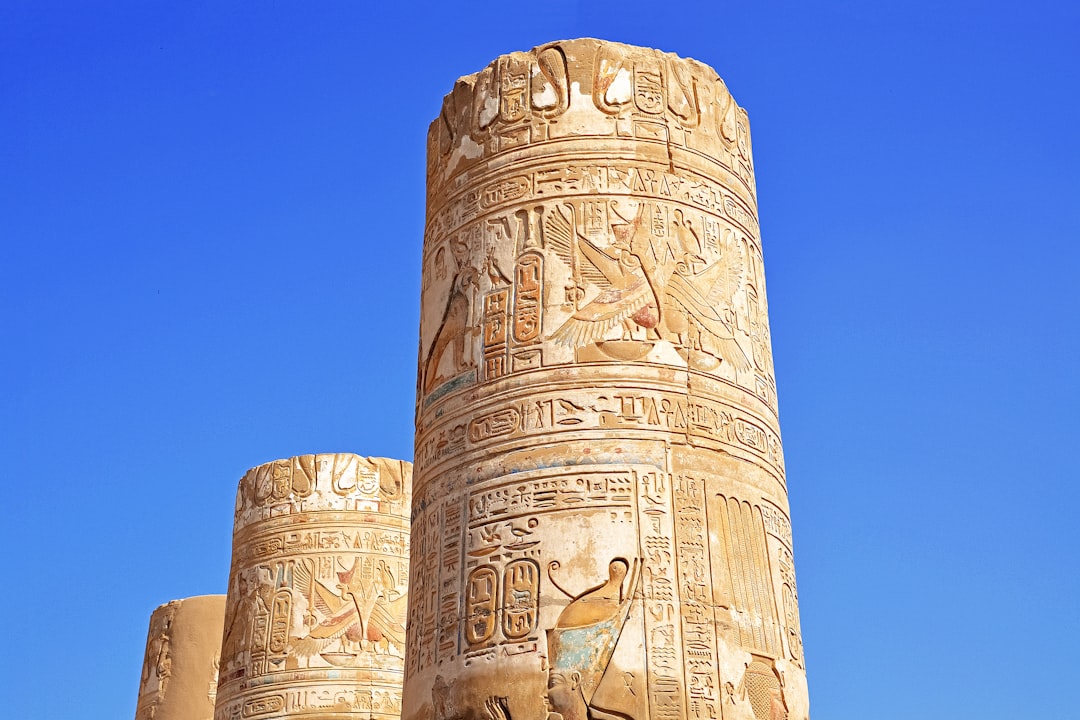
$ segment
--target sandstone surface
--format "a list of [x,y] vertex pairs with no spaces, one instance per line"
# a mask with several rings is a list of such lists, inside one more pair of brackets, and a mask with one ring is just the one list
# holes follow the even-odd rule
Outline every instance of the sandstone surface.
[[207,595],[172,601],[157,608],[151,617],[135,715],[136,720],[209,720],[213,717],[217,683],[220,639],[223,625],[226,599],[224,595]]
[[427,209],[423,256],[408,646],[403,720],[579,720],[605,718],[672,720],[807,720],[808,705],[748,119],[715,71],[699,62],[648,49],[583,38],[501,56],[481,72],[458,80],[428,134]]
[[315,718],[319,720],[398,719],[400,715],[408,580],[411,465],[407,462],[339,453],[300,456],[264,464],[250,470],[240,482],[236,502],[233,555],[222,649],[220,681],[215,718],[221,720],[260,718]]

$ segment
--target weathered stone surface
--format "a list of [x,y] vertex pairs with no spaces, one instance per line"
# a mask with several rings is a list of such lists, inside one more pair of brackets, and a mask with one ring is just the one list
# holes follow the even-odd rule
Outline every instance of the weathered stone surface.
[[427,217],[423,261],[412,566],[403,720],[524,720],[604,718],[806,720],[808,713],[785,477],[778,421],[748,121],[716,73],[702,63],[651,50],[588,39],[559,42],[499,58],[480,73],[458,80],[429,132]]
[[316,718],[320,720],[397,719],[400,715],[408,576],[411,465],[406,462],[344,454],[320,454],[275,461],[253,468],[241,479],[237,496],[233,550],[216,713],[217,720],[260,718]]
[[151,617],[135,715],[136,720],[209,720],[213,717],[217,680],[220,641],[224,617],[225,595],[207,595],[172,601],[157,608]]

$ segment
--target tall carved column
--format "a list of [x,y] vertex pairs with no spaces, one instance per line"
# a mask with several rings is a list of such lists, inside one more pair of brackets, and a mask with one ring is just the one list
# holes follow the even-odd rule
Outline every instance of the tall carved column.
[[404,720],[632,718],[636,720],[806,720],[808,712],[786,487],[779,431],[748,121],[714,71],[701,63],[652,50],[588,39],[560,42],[501,57],[479,73],[458,80],[429,132],[427,216],[423,260],[412,565]]
[[411,463],[346,454],[317,454],[276,461],[253,468],[241,480],[237,496],[233,550],[215,719],[308,718],[321,720],[398,719],[400,715],[408,577]]
[[218,671],[219,651],[226,599],[224,595],[207,595],[172,601],[157,608],[151,617],[135,715],[136,720],[209,720],[213,717]]

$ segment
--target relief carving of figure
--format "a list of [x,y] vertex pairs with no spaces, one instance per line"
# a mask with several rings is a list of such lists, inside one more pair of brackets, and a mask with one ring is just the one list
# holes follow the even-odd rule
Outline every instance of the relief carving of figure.
[[[553,575],[561,566],[556,560],[548,564],[548,577],[552,584],[571,599],[556,621],[555,626],[547,631],[548,661],[548,679],[544,700],[547,707],[547,720],[632,720],[631,716],[616,710],[601,707],[592,700],[607,670],[630,610],[631,603],[640,578],[640,564],[636,559],[632,564],[624,558],[618,557],[609,561],[607,581],[575,595],[560,586]],[[451,687],[438,676],[431,692],[436,720],[447,720],[458,715],[447,710]],[[512,720],[507,696],[491,696],[486,700],[482,714],[489,720]]]
[[250,672],[250,657],[254,644],[253,624],[257,615],[268,615],[273,588],[267,579],[268,569],[261,566],[253,570],[257,579],[253,581],[247,572],[234,572],[230,595],[238,600],[231,602],[225,622],[225,630],[221,649],[222,664],[225,671],[222,677],[244,676]]
[[[676,209],[670,231],[661,236],[651,225],[651,215],[660,209],[648,202],[640,201],[632,221],[621,217],[613,201],[609,210],[621,221],[610,226],[614,239],[609,248],[601,248],[577,232],[573,220],[558,212],[549,214],[547,223],[560,226],[557,232],[549,232],[555,252],[576,271],[581,281],[595,284],[604,290],[567,319],[552,335],[553,341],[575,349],[593,344],[612,359],[630,360],[643,358],[658,340],[667,340],[676,346],[683,358],[705,370],[715,369],[723,360],[739,371],[750,369],[750,361],[734,337],[731,309],[732,297],[742,284],[742,263],[732,244],[722,249],[720,257],[710,263],[703,258],[700,239],[682,210]],[[606,339],[610,331],[621,326],[622,332],[620,340]],[[586,263],[576,262],[579,254]]]
[[[466,368],[465,357],[466,331],[471,323],[473,297],[477,289],[478,273],[476,269],[468,265],[468,246],[463,242],[455,241],[451,248],[456,264],[456,268],[441,321],[422,368],[423,386],[424,392],[430,392],[442,381],[450,379]],[[442,375],[438,370],[448,349],[451,354],[450,372]]]
[[[549,581],[572,600],[559,615],[554,627],[547,631],[549,669],[546,701],[549,708],[549,720],[605,720],[629,718],[625,714],[594,705],[593,697],[607,669],[628,616],[635,589],[640,578],[639,565],[636,560],[633,565],[624,558],[614,558],[609,563],[607,581],[575,596],[558,585],[553,575],[560,565],[556,562],[550,563],[548,569]],[[632,576],[626,583],[628,573]]]
[[[300,657],[309,658],[318,655],[332,665],[354,665],[359,651],[401,654],[405,639],[406,595],[399,590],[389,567],[382,560],[377,564],[370,579],[364,579],[358,556],[349,570],[336,572],[339,580],[336,592],[317,579],[310,564],[300,563],[294,568],[294,588],[308,600],[308,623],[313,626],[307,635],[294,643],[293,650]],[[340,652],[324,652],[336,641],[340,644]]]
[[756,720],[788,720],[788,709],[784,693],[783,677],[766,657],[753,656],[753,660],[747,665],[740,688],[743,697],[748,698]]

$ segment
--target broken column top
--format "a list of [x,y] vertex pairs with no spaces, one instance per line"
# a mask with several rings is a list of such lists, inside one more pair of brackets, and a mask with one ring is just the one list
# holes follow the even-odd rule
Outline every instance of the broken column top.
[[[751,198],[754,194],[749,129],[745,111],[736,104],[721,77],[709,66],[696,60],[658,50],[589,38],[550,42],[526,52],[513,52],[501,56],[479,72],[461,77],[445,97],[440,115],[429,127],[429,193],[438,193],[449,178],[491,155],[540,140],[593,136],[598,137],[651,139],[670,144],[672,151],[687,151],[738,172],[740,159],[747,167],[740,183]],[[600,143],[595,148],[601,155],[612,148]]]
[[213,715],[216,692],[220,642],[224,619],[225,595],[204,595],[169,602],[158,607],[151,615],[136,711],[136,720],[210,720]]

